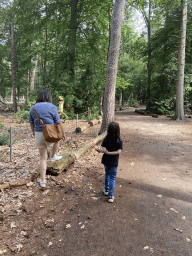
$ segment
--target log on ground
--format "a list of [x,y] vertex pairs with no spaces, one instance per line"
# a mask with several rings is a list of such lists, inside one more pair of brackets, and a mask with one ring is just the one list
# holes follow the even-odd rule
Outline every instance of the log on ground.
[[57,175],[60,174],[62,171],[67,169],[71,164],[75,162],[75,160],[79,158],[81,156],[87,151],[102,140],[106,136],[106,132],[89,141],[82,147],[76,151],[75,152],[64,155],[63,158],[57,161],[53,162],[48,162],[47,165],[48,170],[50,170],[50,172],[54,172],[56,176]]
[[85,130],[90,127],[89,123],[85,123],[87,124],[82,124],[77,127],[75,131],[76,133],[80,133],[84,131]]
[[[85,153],[85,152],[98,143],[106,136],[106,132],[98,136],[90,141],[85,145],[75,152],[73,153],[68,153],[67,155],[66,148],[64,151],[63,158],[57,161],[53,162],[47,161],[47,168],[56,173],[56,175],[60,174],[63,170],[67,169],[73,162]],[[2,184],[0,186],[0,190],[8,189],[8,188],[21,186],[26,184],[35,179],[39,176],[39,170],[38,170],[30,176],[31,177],[25,180],[19,181],[18,181]]]
[[93,120],[89,122],[90,126],[95,126],[93,125],[101,124],[102,118],[101,116],[100,118],[94,119]]

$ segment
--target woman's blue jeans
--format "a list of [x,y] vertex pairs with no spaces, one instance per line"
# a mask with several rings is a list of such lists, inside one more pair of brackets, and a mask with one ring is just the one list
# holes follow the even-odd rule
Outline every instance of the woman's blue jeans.
[[105,190],[109,190],[108,196],[112,197],[113,196],[114,196],[115,183],[116,179],[117,171],[117,167],[113,167],[104,165],[105,169]]

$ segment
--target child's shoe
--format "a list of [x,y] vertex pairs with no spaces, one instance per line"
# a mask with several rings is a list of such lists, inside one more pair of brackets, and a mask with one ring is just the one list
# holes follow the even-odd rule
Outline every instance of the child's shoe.
[[109,196],[108,195],[109,190],[105,190],[104,188],[103,192],[105,196]]
[[109,203],[113,203],[115,198],[114,197],[113,195],[112,197],[108,197],[108,201]]

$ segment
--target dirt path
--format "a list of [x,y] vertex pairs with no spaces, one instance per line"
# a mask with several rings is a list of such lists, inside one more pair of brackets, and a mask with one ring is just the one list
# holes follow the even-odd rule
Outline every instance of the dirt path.
[[40,255],[44,256],[77,255],[95,256],[110,255],[118,256],[119,255],[133,256],[143,255],[188,256],[192,255],[192,217],[191,213],[192,207],[192,177],[190,169],[192,163],[190,155],[192,147],[192,134],[191,127],[192,123],[190,119],[180,122],[173,121],[165,117],[155,118],[139,115],[132,111],[116,112],[116,121],[120,122],[122,139],[124,144],[124,149],[121,156],[115,192],[115,202],[111,204],[107,203],[106,197],[102,193],[104,182],[104,173],[100,154],[93,149],[80,159],[66,172],[56,177],[48,177],[49,188],[44,191],[39,190],[37,183],[31,184],[28,188],[24,187],[5,191],[0,194],[0,203],[6,208],[4,221],[0,223],[0,254],[5,255]]
[[124,144],[124,148],[120,164],[121,171],[118,173],[119,177],[135,181],[139,183],[175,190],[182,192],[192,192],[192,176],[190,170],[192,163],[191,151],[192,147],[192,123],[191,119],[186,119],[185,121],[177,122],[165,117],[153,118],[150,116],[144,116],[138,115],[131,111],[129,112],[118,112],[115,119],[120,123]]

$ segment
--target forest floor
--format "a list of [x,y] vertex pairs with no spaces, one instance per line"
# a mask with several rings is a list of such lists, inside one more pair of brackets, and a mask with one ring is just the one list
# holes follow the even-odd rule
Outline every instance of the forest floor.
[[[98,256],[107,255],[122,256],[157,255],[174,256],[178,255],[183,256],[192,255],[192,175],[191,171],[192,161],[191,157],[192,147],[192,120],[188,119],[178,122],[163,116],[157,118],[136,114],[133,109],[116,112],[115,119],[120,124],[123,147],[119,165],[115,191],[115,201],[111,204],[107,202],[107,198],[102,193],[104,186],[104,171],[101,161],[102,155],[92,149],[74,163],[69,169],[58,176],[47,176],[48,186],[46,190],[41,191],[37,179],[26,186],[0,191],[0,206],[4,211],[4,220],[0,222],[0,255],[35,255],[46,256],[75,255]],[[14,124],[8,115],[4,120],[5,132],[10,125],[14,126],[14,130],[23,128],[22,132],[16,132],[15,137],[18,141],[14,144],[13,161],[9,162],[9,151],[0,152],[0,170],[1,182],[7,182],[13,179],[23,179],[26,170],[27,175],[38,167],[38,153],[34,147],[34,140],[31,136],[28,124]],[[79,147],[99,131],[99,125],[87,130],[82,134],[74,134],[75,121],[69,121],[65,125],[67,137],[66,141],[61,143],[60,152],[72,141],[75,149]]]

